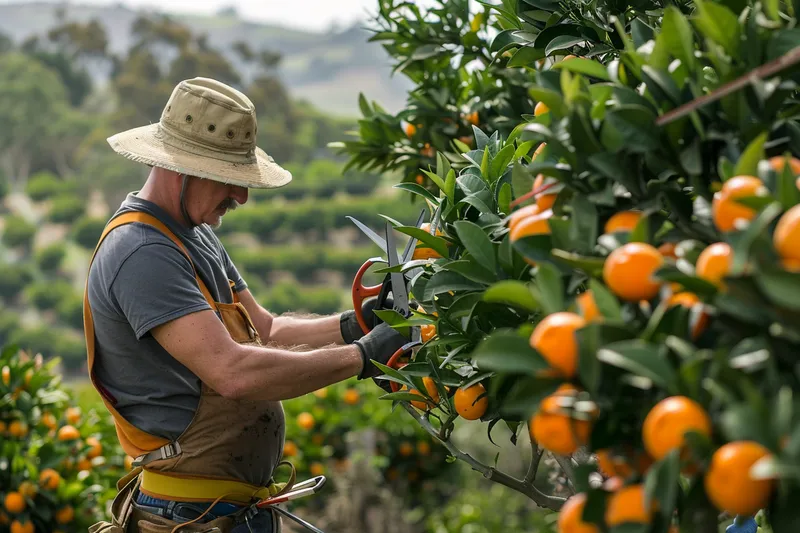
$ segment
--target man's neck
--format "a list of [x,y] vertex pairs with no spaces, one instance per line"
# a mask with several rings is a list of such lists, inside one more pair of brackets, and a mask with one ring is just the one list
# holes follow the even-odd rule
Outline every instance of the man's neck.
[[135,196],[148,201],[156,205],[168,214],[177,224],[186,229],[191,229],[184,217],[180,207],[180,188],[175,195],[169,191],[165,191],[163,187],[156,186],[154,177],[152,173],[142,188]]

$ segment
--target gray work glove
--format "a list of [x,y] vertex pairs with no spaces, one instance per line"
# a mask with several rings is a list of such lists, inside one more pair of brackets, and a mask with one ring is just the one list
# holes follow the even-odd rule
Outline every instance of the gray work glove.
[[[354,310],[349,310],[344,312],[340,316],[340,330],[342,337],[346,344],[351,344],[355,341],[363,337],[364,333],[359,324]],[[362,310],[365,321],[371,330],[378,324],[383,321],[373,312],[378,298],[372,298],[362,303]],[[385,309],[391,309],[393,304],[393,300],[390,296],[385,299]]]
[[[376,361],[385,365],[396,351],[409,342],[409,339],[389,326],[385,323],[379,323],[371,332],[354,342],[358,346],[361,351],[363,366],[361,371],[358,376],[358,379],[362,379],[373,378],[384,373],[371,362]],[[383,388],[383,384],[378,384]]]

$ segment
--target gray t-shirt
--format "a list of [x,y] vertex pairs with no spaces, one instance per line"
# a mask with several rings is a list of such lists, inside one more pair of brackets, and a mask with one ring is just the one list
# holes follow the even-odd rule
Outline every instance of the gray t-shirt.
[[[182,251],[167,237],[155,228],[139,223],[132,223],[115,229],[107,236],[97,252],[88,276],[88,296],[95,326],[96,344],[96,378],[116,402],[115,407],[124,418],[143,431],[168,439],[177,439],[191,421],[200,398],[201,382],[196,375],[170,355],[149,333],[152,328],[188,314],[210,308],[199,288],[191,265]],[[129,194],[117,212],[140,211],[154,216],[168,227],[184,243],[201,278],[217,302],[232,303],[228,279],[235,281],[235,291],[244,290],[247,286],[219,240],[207,224],[190,229],[182,226],[157,205],[137,197],[135,192]]]

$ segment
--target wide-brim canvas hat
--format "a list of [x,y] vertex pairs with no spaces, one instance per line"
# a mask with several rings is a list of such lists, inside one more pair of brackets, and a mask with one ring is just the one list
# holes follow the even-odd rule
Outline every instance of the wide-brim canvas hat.
[[249,188],[276,188],[288,184],[292,179],[291,173],[279,165],[263,150],[256,145],[257,125],[255,106],[243,93],[227,85],[212,79],[199,77],[180,82],[174,89],[157,123],[124,131],[106,139],[113,150],[130,160],[188,175]]

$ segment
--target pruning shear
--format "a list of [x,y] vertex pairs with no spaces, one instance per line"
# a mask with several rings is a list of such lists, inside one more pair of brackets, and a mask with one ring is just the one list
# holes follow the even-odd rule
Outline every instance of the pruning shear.
[[[362,306],[365,299],[377,295],[376,309],[383,309],[387,296],[391,291],[393,298],[393,309],[406,318],[410,316],[410,307],[408,291],[408,281],[414,277],[422,268],[416,267],[404,273],[400,272],[392,272],[388,273],[381,284],[372,286],[363,286],[363,276],[372,265],[380,262],[388,262],[389,267],[394,267],[406,262],[411,258],[418,239],[411,237],[407,243],[403,253],[402,260],[398,258],[393,229],[388,220],[385,227],[385,240],[366,226],[352,217],[347,217],[386,253],[387,261],[379,257],[374,257],[367,260],[357,272],[352,287],[352,295],[354,308],[358,322],[365,334],[370,331],[363,315]],[[394,353],[386,365],[392,368],[401,368],[400,359],[421,343],[419,329],[412,328],[412,340]],[[435,233],[441,213],[441,205],[435,212],[430,232]],[[419,228],[425,217],[425,209],[418,216],[415,226]],[[399,386],[391,381],[392,392],[397,392]]]
[[[288,511],[276,506],[279,504],[314,494],[322,488],[326,481],[326,476],[316,476],[297,484],[287,493],[266,498],[261,500],[254,505],[253,514],[258,509],[262,509],[268,507],[292,520],[313,533],[324,533],[323,531]],[[248,520],[251,518],[248,514]]]

